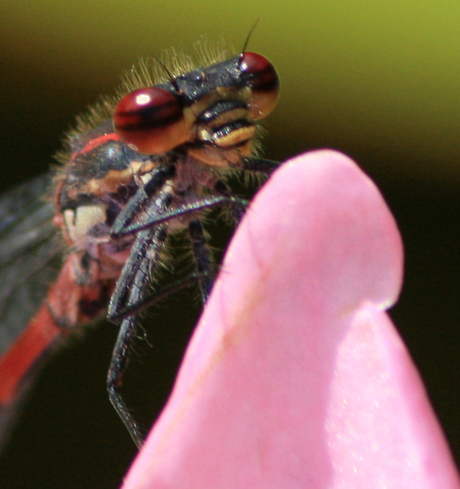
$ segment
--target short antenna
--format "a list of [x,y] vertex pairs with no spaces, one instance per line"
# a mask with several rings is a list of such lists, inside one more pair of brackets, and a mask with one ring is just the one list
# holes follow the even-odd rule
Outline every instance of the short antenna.
[[253,32],[260,20],[260,18],[256,20],[256,21],[250,30],[248,35],[243,46],[243,48],[240,53],[240,56],[244,53],[246,49]]
[[169,82],[171,83],[178,94],[182,93],[182,91],[179,87],[177,83],[176,78],[166,66],[160,59],[154,56],[151,57],[158,63],[168,76],[169,78]]

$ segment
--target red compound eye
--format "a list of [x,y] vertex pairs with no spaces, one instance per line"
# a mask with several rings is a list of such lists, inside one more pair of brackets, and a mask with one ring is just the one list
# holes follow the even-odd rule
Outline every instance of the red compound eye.
[[243,76],[247,79],[247,83],[253,93],[254,102],[251,106],[251,114],[254,119],[261,119],[267,116],[275,107],[279,97],[279,78],[276,69],[268,59],[261,55],[251,52],[244,52],[241,56],[239,66]]
[[163,89],[154,87],[149,87],[133,91],[121,99],[115,110],[113,118],[115,130],[121,141],[129,145],[139,152],[145,154],[162,154],[185,142],[187,134],[183,108],[177,96]]

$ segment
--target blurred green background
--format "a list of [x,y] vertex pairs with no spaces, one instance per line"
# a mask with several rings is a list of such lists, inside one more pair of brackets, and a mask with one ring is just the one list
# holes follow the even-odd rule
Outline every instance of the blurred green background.
[[[136,62],[139,56],[159,55],[163,48],[182,45],[189,50],[203,34],[213,41],[222,37],[239,50],[256,19],[261,18],[248,49],[265,54],[276,65],[283,83],[280,104],[267,123],[266,157],[282,161],[291,156],[312,149],[330,147],[352,156],[377,183],[399,223],[406,249],[406,280],[400,301],[391,313],[419,368],[456,457],[460,461],[460,336],[458,235],[460,171],[460,3],[451,1],[345,1],[323,0],[279,2],[256,0],[221,2],[202,0],[99,1],[5,0],[0,7],[1,118],[2,190],[47,170],[62,134],[72,123],[74,117],[103,94],[113,93],[121,72]],[[0,461],[1,487],[40,488],[118,487],[136,451],[109,404],[105,391],[105,375],[117,329],[110,324],[93,330],[56,356],[43,372],[11,442]],[[165,399],[190,331],[195,323],[199,311],[191,307],[185,294],[156,309],[147,333],[153,347],[140,347],[127,382],[129,403],[148,420],[158,411]]]

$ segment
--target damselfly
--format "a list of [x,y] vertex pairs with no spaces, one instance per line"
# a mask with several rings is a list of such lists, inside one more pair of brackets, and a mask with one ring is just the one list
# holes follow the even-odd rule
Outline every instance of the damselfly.
[[[67,135],[64,150],[57,155],[61,166],[51,174],[32,180],[0,198],[0,276],[2,287],[0,298],[0,345],[4,354],[0,359],[0,420],[5,426],[43,357],[77,328],[94,321],[107,311],[108,319],[121,325],[107,379],[109,398],[138,446],[142,445],[143,435],[119,393],[131,346],[144,308],[159,298],[191,283],[198,282],[204,304],[208,300],[216,273],[203,227],[203,216],[214,207],[226,208],[238,224],[248,202],[232,195],[226,178],[237,171],[269,175],[277,164],[258,157],[259,122],[275,108],[279,91],[278,75],[272,64],[260,54],[244,51],[234,56],[206,54],[199,48],[197,63],[185,56],[172,52],[168,61],[144,63],[124,76],[123,87],[115,100],[106,98],[78,120],[76,128]],[[188,237],[195,270],[157,292],[152,288],[157,270],[163,259],[169,237],[180,233]],[[53,278],[53,263],[59,263],[60,272]],[[50,282],[48,292],[42,285]]]

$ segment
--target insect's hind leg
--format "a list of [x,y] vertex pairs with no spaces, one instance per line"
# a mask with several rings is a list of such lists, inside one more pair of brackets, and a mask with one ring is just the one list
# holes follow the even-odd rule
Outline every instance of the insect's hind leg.
[[[166,235],[155,230],[157,240],[152,243],[150,247],[142,246],[145,235],[153,231],[141,231],[134,247],[137,267],[132,262],[121,278],[121,286],[117,288],[115,299],[111,304],[109,319],[116,322],[122,318],[119,332],[113,352],[107,379],[107,388],[110,400],[138,448],[142,446],[144,439],[144,435],[134,417],[130,412],[119,391],[122,386],[124,374],[128,365],[129,355],[138,328],[139,312],[148,305],[198,281],[202,291],[204,301],[208,298],[213,282],[213,274],[211,274],[211,261],[200,221],[192,221],[190,228],[192,229],[194,254],[196,258],[198,271],[162,290],[151,294],[146,293],[151,282],[151,257],[149,253],[153,250],[159,252],[158,248],[162,245],[161,239],[165,239]],[[123,286],[128,286],[128,290],[123,290]],[[136,273],[132,272],[135,267]]]
[[200,287],[203,303],[204,305],[206,303],[210,295],[214,282],[215,274],[213,270],[213,265],[210,252],[209,247],[205,238],[201,221],[198,219],[193,219],[188,226],[188,230],[191,242],[196,268],[201,277],[198,279]]
[[128,364],[129,355],[136,333],[138,325],[138,318],[136,314],[127,318],[122,321],[116,343],[112,354],[112,358],[107,378],[107,388],[110,401],[126,427],[137,447],[141,448],[144,440],[144,436],[135,419],[129,411],[128,408],[118,390],[122,385],[123,376]]
[[[108,318],[113,321],[122,309],[137,304],[144,299],[150,286],[152,269],[157,265],[160,253],[166,238],[166,230],[164,226],[159,226],[153,229],[146,230],[139,233],[133,246],[131,254],[123,270],[110,304]],[[144,437],[134,417],[130,412],[119,391],[123,382],[123,377],[128,364],[129,355],[138,328],[139,312],[131,313],[121,321],[120,328],[112,356],[107,378],[107,388],[110,400],[115,409],[125,425],[138,448],[142,446]]]

